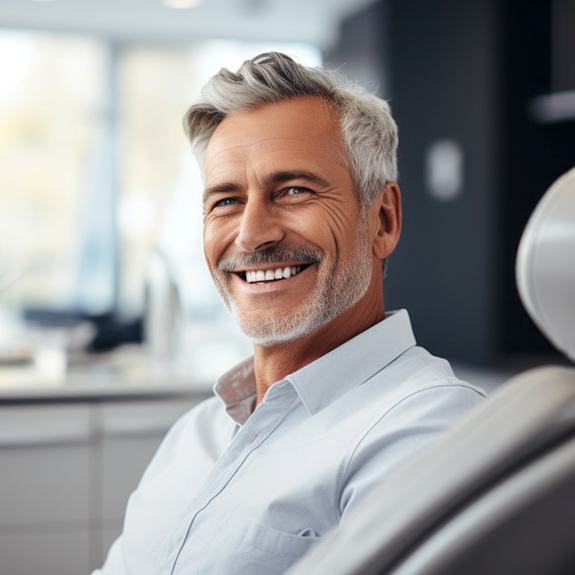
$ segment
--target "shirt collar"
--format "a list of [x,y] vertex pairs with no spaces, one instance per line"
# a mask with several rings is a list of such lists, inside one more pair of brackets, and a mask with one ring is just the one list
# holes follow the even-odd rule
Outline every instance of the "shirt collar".
[[[307,410],[313,415],[334,401],[348,390],[361,384],[383,369],[403,353],[416,344],[407,310],[386,313],[383,320],[301,369],[287,376],[285,380],[291,383]],[[219,378],[214,387],[214,392],[224,403],[228,414],[237,422],[243,424],[253,411],[256,399],[256,391],[253,361],[250,357]]]
[[253,357],[250,357],[231,369],[219,378],[215,384],[213,390],[217,397],[224,403],[226,411],[230,417],[238,423],[242,424],[246,421],[253,411],[257,397],[253,361]]
[[416,344],[407,310],[386,313],[383,320],[301,369],[286,377],[292,384],[311,415],[318,412],[349,390],[365,382],[392,362],[400,355]]

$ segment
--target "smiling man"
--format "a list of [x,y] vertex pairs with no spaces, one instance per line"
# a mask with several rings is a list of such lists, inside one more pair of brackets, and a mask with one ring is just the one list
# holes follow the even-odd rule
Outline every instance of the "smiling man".
[[245,62],[236,74],[222,69],[204,88],[202,100],[190,109],[185,119],[187,132],[204,169],[204,245],[206,260],[218,290],[244,332],[253,340],[253,356],[221,377],[214,387],[216,396],[193,409],[172,428],[128,503],[124,532],[111,549],[101,574],[263,575],[283,573],[321,537],[335,527],[391,472],[447,429],[462,414],[483,400],[483,392],[456,379],[448,363],[417,347],[406,311],[385,312],[383,283],[385,263],[400,239],[401,204],[396,172],[397,130],[386,102],[357,89],[340,86],[325,72],[300,66],[284,55],[270,52]]
[[205,253],[217,287],[245,333],[254,340],[257,399],[261,401],[268,387],[383,319],[384,313],[381,261],[393,251],[399,237],[401,214],[399,190],[392,181],[386,182],[370,204],[360,204],[340,133],[338,114],[333,106],[319,96],[304,96],[253,109],[239,110],[217,126],[203,155],[206,190],[204,197],[205,227]]

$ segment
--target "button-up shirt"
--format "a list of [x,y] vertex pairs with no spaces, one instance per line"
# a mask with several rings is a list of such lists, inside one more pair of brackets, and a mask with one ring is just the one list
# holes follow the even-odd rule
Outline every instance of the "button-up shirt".
[[270,386],[258,408],[252,359],[243,362],[221,378],[215,385],[216,396],[191,409],[169,432],[128,503],[123,535],[113,544],[104,567],[94,575],[270,575],[283,573],[319,539],[332,529],[399,465],[431,442],[485,397],[482,391],[457,379],[447,362],[416,346],[406,310],[388,314],[385,319],[317,360]]

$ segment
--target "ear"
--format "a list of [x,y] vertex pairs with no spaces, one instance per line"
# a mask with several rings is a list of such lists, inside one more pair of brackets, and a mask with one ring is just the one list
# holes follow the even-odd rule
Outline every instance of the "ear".
[[376,258],[382,260],[388,257],[394,250],[398,242],[401,233],[402,217],[401,196],[399,186],[394,182],[388,182],[377,198],[375,199],[370,207],[370,217],[374,224],[375,230],[373,237],[373,253]]

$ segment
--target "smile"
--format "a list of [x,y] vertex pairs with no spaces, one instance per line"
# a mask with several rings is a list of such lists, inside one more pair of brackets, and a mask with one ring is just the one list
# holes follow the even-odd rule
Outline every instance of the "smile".
[[262,283],[273,282],[290,278],[300,273],[312,264],[301,265],[280,267],[274,269],[260,270],[251,270],[243,272],[239,272],[238,274],[242,279],[248,283]]

